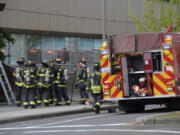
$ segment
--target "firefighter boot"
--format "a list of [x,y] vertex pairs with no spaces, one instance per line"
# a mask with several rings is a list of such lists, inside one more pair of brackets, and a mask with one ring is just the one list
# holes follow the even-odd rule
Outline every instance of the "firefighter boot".
[[36,107],[36,105],[31,105],[31,109],[35,109]]
[[17,107],[19,107],[21,106],[21,102],[20,101],[16,101],[17,105],[16,103]]
[[94,108],[95,113],[98,114],[100,113],[100,106],[99,105],[95,105]]

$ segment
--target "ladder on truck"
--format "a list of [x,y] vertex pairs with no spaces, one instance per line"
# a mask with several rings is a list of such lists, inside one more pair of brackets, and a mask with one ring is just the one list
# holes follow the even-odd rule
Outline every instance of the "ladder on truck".
[[8,103],[8,105],[12,105],[13,103],[16,104],[16,100],[11,87],[5,71],[1,61],[0,59],[0,80],[1,86],[5,95],[6,99]]

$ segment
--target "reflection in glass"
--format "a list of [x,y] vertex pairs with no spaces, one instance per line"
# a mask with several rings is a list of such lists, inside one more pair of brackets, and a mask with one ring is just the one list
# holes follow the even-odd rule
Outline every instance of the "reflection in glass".
[[16,41],[15,42],[13,45],[10,45],[11,49],[10,50],[10,56],[11,54],[10,60],[10,64],[13,65],[17,65],[16,60],[17,62],[17,59],[21,58],[26,56],[25,49],[25,35],[23,34],[12,34],[13,38],[15,38]]
[[55,37],[42,36],[42,60],[49,60],[50,58],[55,57]]
[[27,35],[26,37],[27,49],[27,53],[28,51],[27,55],[29,61],[30,60],[36,61],[36,63],[40,63],[41,59],[42,51],[41,47],[42,49],[41,44],[41,36],[31,35]]

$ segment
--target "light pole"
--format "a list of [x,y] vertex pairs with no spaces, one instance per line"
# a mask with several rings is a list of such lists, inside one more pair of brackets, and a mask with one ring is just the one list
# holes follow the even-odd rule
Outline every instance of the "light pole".
[[5,7],[6,4],[4,3],[0,3],[0,11],[3,11]]
[[102,30],[103,34],[103,41],[107,40],[106,39],[106,0],[102,0],[103,2],[103,17],[102,22],[103,26]]

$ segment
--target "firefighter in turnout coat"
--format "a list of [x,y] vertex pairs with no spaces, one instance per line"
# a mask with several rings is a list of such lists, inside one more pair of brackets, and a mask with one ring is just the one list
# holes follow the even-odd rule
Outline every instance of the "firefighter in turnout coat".
[[24,58],[20,58],[16,63],[18,64],[18,67],[16,67],[14,72],[13,73],[13,78],[15,82],[16,90],[17,94],[16,95],[16,100],[17,106],[20,106],[21,104],[22,88],[23,86],[23,74],[24,62],[25,62]]
[[89,98],[88,94],[86,90],[86,87],[87,83],[86,85],[88,77],[87,74],[87,68],[85,64],[84,65],[83,61],[80,61],[78,65],[79,65],[78,72],[77,70],[76,77],[78,78],[76,78],[78,86],[80,93],[80,98],[81,96],[80,102],[81,104],[85,104],[87,99]]
[[45,106],[49,106],[49,96],[51,88],[53,82],[53,78],[54,76],[51,70],[48,66],[48,61],[44,60],[42,62],[42,67],[38,69],[37,73],[38,87],[38,97],[37,104],[40,105],[41,105],[42,101],[43,102]]
[[36,69],[33,65],[33,62],[30,60],[25,68],[24,69],[23,71],[24,89],[25,87],[24,96],[25,99],[24,100],[23,106],[24,104],[24,108],[28,108],[28,106],[31,106],[31,108],[36,108],[35,99],[35,85],[36,81],[35,83],[36,73]]
[[99,63],[95,63],[94,66],[94,71],[90,76],[89,80],[88,81],[88,90],[90,89],[91,94],[93,98],[93,108],[96,114],[97,112],[97,115],[100,111],[100,107],[102,103],[102,87],[101,78],[102,78],[100,70],[100,65]]
[[56,61],[56,64],[54,70],[54,87],[56,95],[57,101],[55,105],[58,106],[59,106],[63,105],[62,98],[63,98],[66,104],[66,105],[70,105],[70,99],[67,93],[67,88],[66,90],[65,82],[66,78],[64,72],[65,74],[64,70],[65,72],[64,66],[63,68],[61,59],[58,58],[54,61]]

